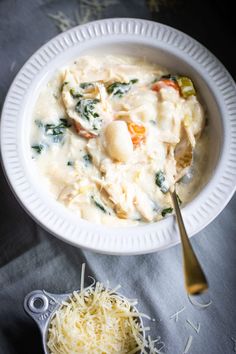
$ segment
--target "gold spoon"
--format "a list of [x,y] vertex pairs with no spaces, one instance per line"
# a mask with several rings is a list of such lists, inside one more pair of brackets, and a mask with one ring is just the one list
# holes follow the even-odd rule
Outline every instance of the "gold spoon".
[[[189,240],[184,224],[178,201],[177,195],[175,189],[175,185],[171,188],[169,190],[171,197],[176,216],[180,234],[182,246],[184,266],[185,280],[185,286],[188,294],[193,295],[200,294],[208,288],[208,283],[203,271],[198,260]],[[186,135],[181,143],[175,148],[175,155],[177,171],[178,175],[175,183],[182,177],[185,175],[192,163],[193,157],[193,146],[189,142]]]
[[203,292],[208,288],[208,283],[200,264],[192,247],[189,240],[184,224],[177,197],[175,189],[172,191],[170,191],[177,221],[179,229],[182,245],[183,257],[184,265],[185,281],[185,285],[187,292],[191,295],[201,294]]

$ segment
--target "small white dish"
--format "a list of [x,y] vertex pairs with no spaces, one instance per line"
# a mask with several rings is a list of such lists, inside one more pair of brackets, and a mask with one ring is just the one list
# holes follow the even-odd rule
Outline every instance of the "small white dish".
[[196,198],[183,209],[183,215],[188,233],[191,237],[207,225],[221,212],[232,196],[236,187],[236,87],[230,75],[220,62],[205,48],[195,40],[180,31],[158,23],[139,19],[106,19],[79,26],[57,36],[43,46],[27,61],[14,80],[6,98],[2,113],[1,128],[1,152],[4,169],[9,183],[21,204],[34,220],[55,236],[73,245],[108,254],[139,254],[153,252],[170,246],[180,241],[173,216],[156,223],[133,227],[112,228],[93,224],[81,219],[49,196],[46,189],[42,186],[31,158],[29,138],[30,123],[33,106],[36,100],[40,86],[48,81],[54,71],[84,54],[106,53],[134,55],[155,61],[175,72],[182,72],[193,79],[207,107],[210,129],[210,140],[209,147],[210,163],[208,167],[211,177]]

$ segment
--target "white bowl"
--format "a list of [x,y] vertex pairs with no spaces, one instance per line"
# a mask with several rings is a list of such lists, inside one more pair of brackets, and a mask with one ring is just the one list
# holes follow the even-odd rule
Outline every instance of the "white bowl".
[[32,217],[37,222],[51,233],[63,240],[77,246],[108,254],[138,254],[151,252],[162,249],[179,242],[179,238],[174,217],[169,217],[159,222],[142,226],[123,228],[112,228],[93,224],[81,219],[49,196],[41,184],[31,157],[29,138],[30,124],[32,109],[37,98],[39,87],[48,81],[53,72],[65,64],[82,55],[96,53],[115,53],[140,56],[157,62],[175,72],[181,72],[192,77],[206,104],[210,123],[210,141],[208,153],[210,157],[210,163],[206,172],[211,172],[211,177],[196,198],[183,209],[183,215],[189,236],[193,235],[198,232],[208,224],[220,213],[234,193],[236,181],[236,87],[230,75],[218,60],[203,46],[185,34],[167,26],[149,21],[137,19],[107,19],[76,27],[59,35],[40,48],[26,63],[16,77],[8,93],[2,113],[1,132],[1,146],[2,158],[7,178],[14,192],[21,204]]

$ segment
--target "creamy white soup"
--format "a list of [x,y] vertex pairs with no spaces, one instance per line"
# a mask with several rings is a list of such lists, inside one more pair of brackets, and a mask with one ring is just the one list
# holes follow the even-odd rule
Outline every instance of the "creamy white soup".
[[175,183],[180,203],[187,203],[197,194],[204,182],[204,170],[207,164],[206,154],[208,139],[207,129],[205,125],[205,114],[191,78],[175,73],[170,73],[162,67],[137,58],[111,55],[102,57],[84,56],[57,72],[54,76],[41,90],[33,112],[30,144],[33,158],[41,179],[51,196],[77,214],[81,218],[97,223],[115,226],[124,226],[157,221],[173,212],[169,190]]

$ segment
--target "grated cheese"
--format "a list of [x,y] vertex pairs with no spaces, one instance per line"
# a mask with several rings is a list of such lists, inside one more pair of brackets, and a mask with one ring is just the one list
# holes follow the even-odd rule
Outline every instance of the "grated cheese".
[[189,351],[192,344],[193,338],[193,337],[191,334],[188,338],[185,348],[183,354],[187,354]]
[[[160,336],[154,340],[153,341],[149,335],[148,338],[148,347],[151,353],[156,353],[161,354],[163,349],[164,349],[165,345],[165,343],[161,341],[161,337]],[[158,348],[156,347],[158,344]]]
[[69,301],[64,303],[51,321],[49,332],[48,346],[52,354],[63,353],[65,354],[70,353],[127,353],[131,352],[135,353],[141,350],[143,345],[142,327],[138,320],[139,314],[133,312],[132,307],[129,302],[112,291],[104,287],[102,283],[97,282],[95,287],[90,287],[79,292],[74,292]]
[[159,12],[161,7],[163,6],[168,7],[168,6],[170,7],[174,5],[176,1],[174,0],[147,0],[147,5],[150,12]]
[[16,66],[16,61],[13,61],[10,66],[10,72],[13,72]]
[[170,316],[170,319],[174,319],[176,323],[177,321],[178,323],[179,315],[179,314],[183,312],[186,308],[185,305],[184,307],[177,311],[177,312]]
[[75,22],[67,16],[64,12],[60,11],[58,11],[58,12],[54,14],[50,13],[47,14],[47,16],[55,21],[56,25],[61,32],[63,32],[69,29],[74,26],[75,26]]
[[56,25],[61,32],[63,32],[71,28],[77,24],[78,25],[84,24],[88,22],[102,17],[103,12],[105,11],[107,7],[112,6],[118,4],[118,0],[102,0],[104,1],[96,0],[82,0],[78,3],[78,7],[75,9],[73,19],[66,15],[63,11],[59,11],[54,14],[49,13],[47,16],[54,20]]
[[208,300],[210,301],[207,303],[200,303],[195,299],[191,298],[190,294],[189,296],[188,294],[188,298],[190,302],[193,306],[198,307],[203,309],[207,308],[212,304],[212,300]]
[[78,8],[75,13],[75,17],[77,24],[83,24],[89,21],[103,17],[102,16],[102,14],[105,9],[110,6],[116,5],[119,2],[116,0],[102,0],[104,1],[96,0],[81,0]]
[[195,330],[198,335],[200,331],[200,322],[199,324],[198,322],[196,327],[191,321],[187,319],[186,322]]
[[143,333],[151,328],[143,327],[139,317],[150,317],[137,312],[133,307],[137,302],[120,296],[115,292],[120,288],[120,284],[112,290],[105,286],[99,282],[94,283],[85,289],[84,284],[85,265],[83,263],[81,273],[81,288],[80,292],[75,291],[70,297],[68,301],[64,302],[51,320],[48,332],[48,340],[47,345],[51,354],[74,354],[78,353],[89,354],[124,354],[147,353],[145,348],[149,348],[148,353],[160,353],[160,350],[155,348],[156,341],[162,350],[164,343],[160,341],[160,337],[155,341],[151,341],[150,335],[146,341]]
[[147,0],[147,5],[150,11],[153,12],[159,12],[160,1],[158,0]]
[[231,339],[234,344],[233,351],[236,352],[236,339],[232,337],[231,338]]
[[82,264],[81,273],[81,278],[80,291],[83,292],[84,290],[84,282],[85,268],[85,263]]

